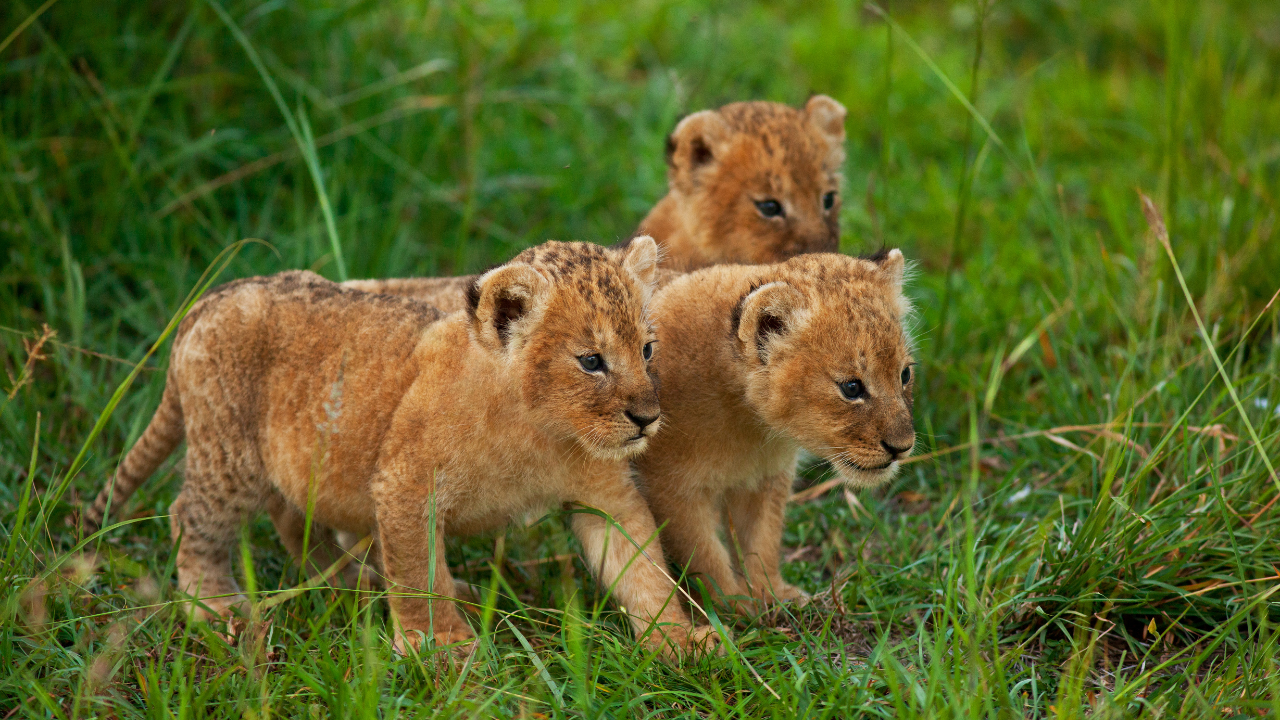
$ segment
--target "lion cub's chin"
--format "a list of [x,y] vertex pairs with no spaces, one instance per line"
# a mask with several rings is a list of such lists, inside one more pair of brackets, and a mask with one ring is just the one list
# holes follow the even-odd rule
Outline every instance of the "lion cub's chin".
[[845,463],[832,463],[837,466],[839,475],[846,485],[857,489],[871,488],[885,483],[894,477],[899,469],[899,461],[893,461],[886,467],[875,469],[867,469],[855,468]]

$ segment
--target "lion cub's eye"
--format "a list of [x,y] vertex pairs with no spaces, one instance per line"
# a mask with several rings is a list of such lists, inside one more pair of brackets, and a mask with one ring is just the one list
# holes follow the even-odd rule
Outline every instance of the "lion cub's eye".
[[602,356],[598,354],[593,354],[582,356],[578,358],[582,368],[588,372],[598,372],[604,370],[604,362]]
[[839,383],[839,388],[843,396],[849,400],[855,400],[865,397],[866,393],[864,385],[860,380],[853,379]]
[[831,210],[834,206],[836,197],[836,193],[834,191],[825,193],[822,199],[822,205],[824,210]]
[[754,202],[762,216],[769,218],[783,216],[784,212],[781,203],[773,199],[767,199]]
[[906,366],[903,370],[901,375],[901,379],[903,386],[907,385],[911,380],[912,374],[910,366]]
[[643,346],[642,351],[642,355],[644,360],[646,361],[650,360],[653,354],[654,342],[650,341]]

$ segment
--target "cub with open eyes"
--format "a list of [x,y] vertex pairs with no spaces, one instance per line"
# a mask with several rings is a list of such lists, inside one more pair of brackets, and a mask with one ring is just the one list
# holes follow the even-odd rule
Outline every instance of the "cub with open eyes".
[[[841,170],[845,157],[845,107],[826,95],[814,95],[800,110],[778,103],[757,101],[735,103],[691,114],[680,121],[666,141],[669,191],[640,223],[637,233],[654,236],[663,247],[662,270],[685,271],[721,263],[774,263],[802,253],[831,252],[838,250]],[[474,276],[347,281],[346,286],[366,291],[411,296],[449,313],[464,306],[465,291]],[[659,286],[678,276],[678,272],[660,273]]]
[[903,323],[910,307],[902,293],[904,258],[897,249],[866,259],[834,254],[806,254],[772,266],[725,265],[703,269],[675,280],[656,294],[652,309],[658,324],[658,348],[652,364],[657,373],[665,427],[635,461],[646,498],[661,530],[666,556],[724,595],[749,597],[764,602],[802,598],[802,591],[782,581],[779,565],[785,506],[791,491],[800,447],[829,460],[850,486],[867,487],[888,481],[914,446],[912,415],[913,363]]
[[658,401],[648,366],[654,336],[647,313],[658,249],[650,238],[640,238],[624,252],[586,243],[546,243],[481,276],[469,289],[467,310],[444,317],[423,302],[353,291],[304,271],[238,281],[217,288],[193,308],[176,333],[163,399],[150,424],[85,518],[90,527],[99,526],[110,502],[118,507],[185,437],[188,445],[185,485],[171,508],[180,588],[220,615],[245,602],[233,577],[230,550],[247,515],[266,507],[292,554],[301,555],[307,506],[312,504],[318,565],[325,566],[339,554],[330,529],[375,537],[401,650],[430,633],[440,645],[468,640],[473,634],[450,600],[456,592],[445,561],[444,538],[483,532],[534,511],[567,504],[591,506],[613,516],[623,534],[592,513],[575,513],[571,521],[588,563],[614,592],[638,635],[660,622],[650,641],[668,653],[694,649],[707,640],[708,629],[695,630],[680,604],[669,600],[676,587],[663,568],[660,545],[652,542],[643,558],[627,538],[643,543],[657,533],[650,513],[632,481],[628,459],[643,450],[660,423]]

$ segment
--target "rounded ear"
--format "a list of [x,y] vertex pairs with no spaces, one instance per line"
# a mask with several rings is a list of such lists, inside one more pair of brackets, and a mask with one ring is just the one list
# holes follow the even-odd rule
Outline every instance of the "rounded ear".
[[876,265],[879,272],[889,285],[895,295],[897,307],[900,318],[905,318],[911,311],[911,304],[903,292],[906,271],[904,255],[898,248],[882,250],[867,258]]
[[728,126],[715,110],[703,110],[687,116],[681,120],[666,140],[666,160],[674,178],[682,179],[692,172],[712,164],[723,150],[730,131]]
[[512,263],[491,270],[478,278],[468,293],[468,309],[476,337],[482,345],[495,352],[518,345],[531,329],[533,321],[540,312],[551,285],[544,276],[532,266],[524,263]]
[[878,265],[880,270],[894,287],[900,291],[904,283],[905,273],[905,259],[900,249],[894,248],[884,252],[878,253],[870,259]]
[[625,252],[622,263],[625,268],[633,273],[650,291],[656,279],[656,275],[660,257],[659,247],[654,239],[648,235],[640,235],[630,240]]
[[840,103],[827,95],[813,95],[806,103],[804,109],[805,118],[809,125],[816,130],[827,143],[829,152],[828,163],[833,169],[837,169],[843,164],[845,156],[844,145],[846,134],[845,130],[846,108]]
[[733,330],[743,349],[753,351],[762,363],[767,362],[772,345],[779,340],[795,332],[804,323],[807,306],[804,296],[794,287],[779,280],[754,289],[742,298],[734,311],[732,320]]

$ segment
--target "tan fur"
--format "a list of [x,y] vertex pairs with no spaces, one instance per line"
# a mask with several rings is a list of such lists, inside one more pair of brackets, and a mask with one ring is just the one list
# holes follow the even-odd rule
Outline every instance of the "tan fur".
[[346,287],[365,292],[405,296],[424,302],[447,314],[465,309],[466,305],[466,291],[480,275],[468,275],[455,277],[369,279],[351,280],[342,284]]
[[[771,263],[809,252],[838,251],[841,171],[845,156],[844,106],[826,95],[815,95],[799,110],[777,103],[759,101],[735,103],[686,116],[667,139],[668,191],[641,223],[636,233],[654,236],[664,248],[662,268],[681,272],[720,263]],[[414,278],[348,281],[345,285],[363,291],[413,296],[448,312],[461,308],[468,278]],[[770,199],[782,203],[783,216],[764,218],[755,202]],[[823,208],[823,196],[834,192],[834,206]],[[676,276],[673,272],[660,279],[659,284]]]
[[[244,601],[233,577],[230,552],[240,525],[253,511],[268,508],[291,552],[300,553],[306,506],[311,503],[321,554],[336,556],[331,530],[374,536],[397,628],[397,649],[418,644],[424,634],[445,645],[473,636],[454,604],[455,586],[446,566],[444,539],[499,527],[528,513],[564,505],[594,507],[610,515],[627,535],[643,543],[657,534],[652,518],[632,479],[627,459],[643,450],[660,424],[656,392],[641,349],[654,337],[647,314],[658,249],[650,239],[621,252],[585,243],[546,243],[479,277],[467,310],[443,317],[428,305],[407,299],[353,291],[303,271],[243,280],[220,287],[199,303],[181,325],[174,343],[164,400],[144,435],[86,517],[101,519],[113,492],[118,507],[185,434],[188,445],[186,483],[171,508],[180,589],[222,615]],[[590,565],[630,614],[637,635],[660,623],[649,640],[668,654],[706,642],[709,629],[695,631],[674,593],[656,537],[641,558],[636,547],[599,516],[578,512],[571,521]],[[578,357],[596,352],[604,356],[607,372],[587,373]]]
[[[904,256],[897,249],[869,260],[834,254],[807,254],[777,265],[712,267],[686,275],[656,294],[653,304],[660,342],[652,364],[657,371],[666,424],[636,462],[643,488],[659,526],[668,556],[722,594],[766,601],[802,598],[802,592],[781,580],[779,555],[785,505],[790,494],[800,447],[829,460],[850,486],[865,487],[888,481],[914,444],[911,410],[914,372],[905,387],[900,378],[912,361],[902,322],[910,307],[902,294]],[[869,397],[851,401],[842,396],[838,382],[861,379]]]
[[[667,268],[690,270],[722,263],[774,263],[802,253],[831,252],[838,250],[841,168],[845,159],[844,107],[828,96],[814,95],[801,110],[770,102],[743,102],[693,114],[681,120],[667,141],[669,191],[640,224],[639,231],[656,237],[665,247]],[[755,203],[771,199],[780,202],[784,211],[780,217],[764,217]],[[823,196],[835,192],[833,207],[823,208]]]

